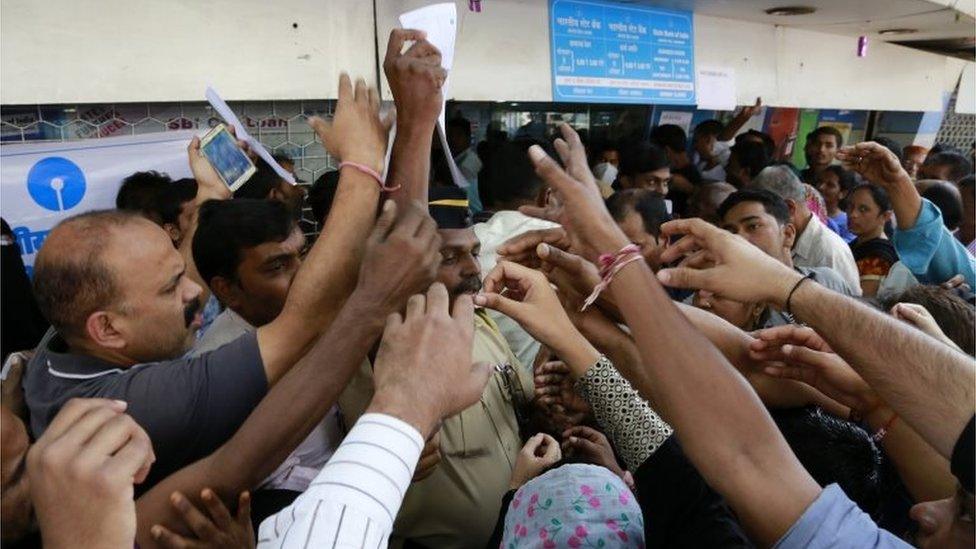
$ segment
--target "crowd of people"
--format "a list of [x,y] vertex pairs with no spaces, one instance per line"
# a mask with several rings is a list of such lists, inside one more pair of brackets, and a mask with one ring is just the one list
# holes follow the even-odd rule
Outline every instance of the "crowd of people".
[[[674,124],[655,127],[644,141],[587,143],[567,124],[509,135],[496,129],[482,145],[472,145],[470,122],[451,118],[448,144],[469,187],[461,188],[439,173],[434,137],[446,75],[438,51],[420,31],[393,30],[383,64],[396,112],[383,118],[377,91],[342,74],[334,117],[308,121],[338,166],[303,192],[259,160],[257,173],[232,195],[193,140],[186,149],[193,178],[173,181],[165,173],[139,172],[121,182],[116,208],[67,217],[49,233],[28,280],[4,230],[4,379],[0,407],[3,547],[428,547],[972,547],[974,543],[974,424],[976,420],[974,183],[972,160],[962,151],[874,142],[846,144],[837,129],[822,126],[805,137],[806,169],[776,159],[782,146],[760,131],[740,131],[761,104],[744,107],[729,121],[707,120],[688,134]],[[302,205],[310,204],[321,234],[306,240]]]

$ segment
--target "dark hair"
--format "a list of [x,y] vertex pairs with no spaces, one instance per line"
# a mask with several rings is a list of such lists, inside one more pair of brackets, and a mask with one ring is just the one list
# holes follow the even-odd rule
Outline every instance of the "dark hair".
[[651,172],[664,168],[669,167],[669,163],[666,153],[661,147],[649,142],[639,142],[632,145],[621,152],[621,156],[619,170],[619,175],[634,176],[644,173]]
[[751,202],[757,202],[763,205],[765,211],[770,215],[776,219],[781,226],[785,225],[790,222],[791,218],[788,206],[784,199],[772,192],[764,189],[750,189],[752,188],[737,191],[728,196],[722,203],[717,210],[717,214],[720,220],[724,218],[728,211],[740,203]]
[[116,197],[116,207],[121,210],[140,213],[160,225],[169,223],[176,224],[183,204],[195,198],[198,186],[194,179],[185,178],[174,181],[167,175],[156,171],[135,172],[123,180]]
[[513,207],[526,203],[532,203],[544,184],[537,174],[528,154],[528,149],[533,145],[538,145],[548,152],[551,157],[556,157],[555,153],[548,144],[534,139],[524,137],[501,143],[493,150],[490,162],[483,164],[478,176],[478,187],[488,201],[484,206],[491,209],[506,207]]
[[[33,289],[39,308],[44,316],[61,335],[69,336],[83,334],[86,320],[92,313],[114,303],[119,297],[120,292],[116,278],[102,260],[102,255],[113,229],[125,228],[130,224],[144,218],[135,212],[119,210],[97,210],[70,217],[59,223],[49,234],[47,245],[41,248],[34,265]],[[55,243],[63,231],[73,235],[67,240],[77,246],[67,250]]]
[[839,130],[831,126],[820,126],[807,134],[806,139],[807,144],[811,142],[821,135],[829,135],[834,137],[838,148],[843,147],[843,136]]
[[293,158],[289,155],[285,153],[280,152],[272,155],[273,159],[280,164],[287,163],[294,164],[295,162]]
[[852,170],[845,170],[842,166],[836,165],[831,165],[826,167],[824,171],[832,173],[837,176],[840,189],[849,193],[851,191],[859,185],[857,173]]
[[712,135],[717,136],[721,134],[724,129],[724,125],[720,121],[713,119],[709,119],[700,123],[693,129],[693,137]]
[[646,189],[626,189],[615,193],[606,200],[606,206],[615,221],[622,222],[632,210],[641,216],[645,232],[657,238],[660,234],[660,228],[662,224],[671,220],[665,201],[659,194]]
[[881,453],[869,435],[854,423],[836,418],[815,407],[807,407],[774,411],[772,417],[798,460],[818,484],[825,486],[836,482],[843,489],[844,493],[866,513],[873,513],[879,505],[881,486]]
[[959,154],[962,154],[962,151],[957,147],[951,144],[942,142],[944,143],[936,143],[929,151],[928,155],[933,155],[948,152]]
[[973,166],[969,159],[963,155],[953,151],[943,151],[945,152],[930,153],[926,158],[923,166],[940,166],[944,165],[952,167],[949,174],[950,179],[954,182],[959,180],[968,175],[973,171]]
[[764,146],[750,141],[738,142],[730,148],[730,157],[735,156],[738,160],[740,167],[745,168],[752,178],[759,174],[762,170],[770,164],[770,158]]
[[461,116],[455,116],[447,120],[447,126],[446,130],[460,130],[466,135],[471,135],[472,131],[471,122],[467,119]]
[[[751,129],[740,134],[735,137],[735,144],[746,143],[754,143],[762,145],[767,156],[771,159],[775,156],[776,148],[775,142],[771,136],[758,130]],[[759,142],[751,141],[750,138],[759,140]]]
[[957,185],[961,193],[964,191],[968,191],[972,193],[976,187],[976,176],[972,175],[968,175],[958,181]]
[[255,199],[264,199],[268,198],[272,191],[278,187],[281,183],[282,179],[267,162],[258,157],[254,162],[256,170],[252,176],[240,187],[234,193],[234,198]]
[[903,146],[893,139],[883,136],[876,136],[874,139],[875,142],[890,150],[898,159],[899,163],[904,162]]
[[929,312],[945,335],[965,352],[970,355],[976,354],[976,313],[973,306],[950,290],[938,286],[916,285],[907,289],[900,294],[890,295],[883,299],[884,310],[890,310],[896,303],[912,303],[920,305]]
[[281,242],[288,238],[297,225],[286,204],[276,200],[237,199],[233,200],[209,200],[200,207],[197,229],[192,242],[193,259],[202,278],[209,286],[214,276],[221,276],[229,280],[236,280],[237,272],[244,250],[269,242]]
[[320,231],[330,211],[337,191],[340,175],[339,170],[332,170],[324,173],[316,179],[309,190],[308,201],[313,213],[314,221],[320,225]]
[[687,151],[687,135],[684,129],[679,126],[672,124],[666,124],[655,127],[651,133],[651,141],[659,146],[673,151],[682,152]]
[[930,185],[922,194],[922,197],[930,201],[938,207],[942,214],[944,224],[950,231],[957,229],[963,217],[961,197],[959,190],[953,183],[940,181]]
[[882,213],[892,210],[892,205],[888,194],[885,189],[870,183],[861,183],[854,188],[848,196],[852,196],[857,192],[861,190],[867,190],[870,194],[872,199],[879,208]]

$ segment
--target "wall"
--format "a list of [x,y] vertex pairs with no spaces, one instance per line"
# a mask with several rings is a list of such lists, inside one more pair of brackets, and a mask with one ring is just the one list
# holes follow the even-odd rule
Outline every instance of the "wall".
[[[84,0],[4,0],[0,34],[0,104],[200,100],[206,83],[212,83],[227,98],[243,100],[335,98],[336,74],[342,67],[375,81],[374,3],[369,0],[207,0],[100,0],[98,10]],[[855,57],[855,38],[696,15],[696,63],[736,68],[739,103],[750,103],[759,95],[770,105],[815,108],[939,111],[945,82],[958,78],[961,67],[939,56],[872,40],[866,58]],[[471,101],[551,101],[551,84],[547,0],[485,0],[482,13],[469,12],[467,0],[457,0],[460,28],[450,98]],[[433,0],[376,0],[376,23],[382,55],[388,34],[399,13],[428,4]]]
[[340,67],[375,82],[375,49],[372,2],[365,0],[134,0],[3,0],[3,15],[0,19],[0,104],[14,104],[202,100],[206,84],[213,84],[226,99],[282,99],[335,98]]

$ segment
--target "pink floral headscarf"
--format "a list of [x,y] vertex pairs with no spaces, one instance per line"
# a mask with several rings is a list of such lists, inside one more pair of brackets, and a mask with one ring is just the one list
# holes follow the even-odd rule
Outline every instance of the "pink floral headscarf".
[[642,513],[634,495],[620,478],[604,467],[586,464],[568,464],[549,471],[525,484],[517,491],[506,516],[500,549],[529,548],[552,549],[558,547],[583,548],[644,547],[644,527]]

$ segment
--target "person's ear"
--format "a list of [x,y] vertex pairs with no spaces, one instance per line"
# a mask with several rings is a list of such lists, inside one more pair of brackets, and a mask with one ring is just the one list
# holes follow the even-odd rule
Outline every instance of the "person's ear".
[[121,349],[126,346],[126,342],[125,338],[118,328],[117,323],[120,318],[113,313],[106,311],[95,311],[88,316],[85,322],[85,331],[88,336],[97,346],[106,348],[117,349]]
[[886,223],[890,223],[892,221],[893,217],[893,211],[889,210],[890,211],[886,211],[881,214],[883,219]]
[[797,202],[792,199],[786,199],[785,201],[788,207],[790,214],[790,218],[795,218],[797,212],[798,206]]
[[795,241],[796,235],[796,230],[795,226],[791,223],[787,223],[783,228],[783,243],[784,247],[788,250],[792,249]]
[[209,287],[213,293],[224,306],[233,309],[237,309],[242,301],[242,289],[239,284],[224,277],[218,275],[213,277],[209,283]]

